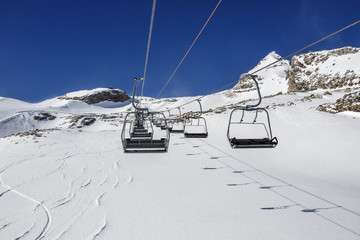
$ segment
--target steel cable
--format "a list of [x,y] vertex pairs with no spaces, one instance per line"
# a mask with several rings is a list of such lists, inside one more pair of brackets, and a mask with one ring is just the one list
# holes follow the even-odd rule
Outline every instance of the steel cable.
[[223,0],[220,0],[211,14],[202,28],[189,48],[180,62],[177,66],[176,68],[170,77],[165,84],[156,97],[157,98],[159,97],[165,88],[171,80],[183,62],[199,37],[205,28],[209,21],[212,17],[218,7],[222,1]]
[[152,34],[153,25],[155,12],[156,2],[156,0],[153,0],[152,11],[150,25],[148,40],[147,47],[145,63],[143,79],[141,93],[141,97],[143,97],[143,92],[145,81],[147,69],[148,59],[150,47],[151,38]]
[[[259,72],[275,64],[292,56],[314,45],[327,39],[328,38],[333,36],[359,23],[360,23],[360,20],[358,20],[354,22],[330,34],[306,46],[288,55],[277,60],[249,74],[254,74]],[[238,79],[223,86],[207,94],[192,100],[181,105],[176,107],[176,108],[181,107],[182,107],[191,103],[195,101],[200,100],[205,97],[220,91],[227,87],[232,85],[238,82],[240,80]],[[173,108],[169,110],[171,110],[176,109],[174,108]]]

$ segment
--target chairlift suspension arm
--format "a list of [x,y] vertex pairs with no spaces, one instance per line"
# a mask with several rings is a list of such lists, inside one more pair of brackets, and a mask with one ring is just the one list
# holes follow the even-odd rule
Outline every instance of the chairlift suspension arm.
[[200,110],[200,111],[199,115],[195,116],[195,118],[197,118],[201,117],[202,113],[203,113],[202,106],[200,101],[202,101],[200,99],[196,99],[199,104]]
[[140,108],[136,106],[134,100],[135,102],[135,98],[136,88],[140,81],[144,79],[142,78],[134,78],[134,79],[136,82],[134,86],[133,93],[132,104],[134,108],[138,111],[142,112],[146,112],[149,110],[146,108]]
[[258,103],[257,103],[253,105],[246,105],[246,108],[253,108],[259,106],[261,103],[262,99],[258,83],[256,79],[255,78],[256,76],[252,74],[250,74],[246,76],[250,76],[254,82],[255,83],[258,95],[259,98]]
[[255,123],[257,119],[258,115],[258,111],[259,111],[257,108],[256,112],[255,117],[253,121],[253,123]]

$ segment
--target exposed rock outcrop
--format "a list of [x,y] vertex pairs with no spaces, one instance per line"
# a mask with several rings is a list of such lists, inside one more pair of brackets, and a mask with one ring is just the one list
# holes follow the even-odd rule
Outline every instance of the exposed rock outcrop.
[[94,104],[106,101],[117,102],[124,102],[130,98],[125,92],[119,89],[103,88],[99,88],[97,89],[85,91],[80,91],[67,94],[63,95],[65,96],[58,97],[59,99],[70,100],[76,100],[84,102],[88,104]]
[[337,113],[347,111],[360,112],[360,91],[346,94],[341,98],[337,99],[335,103],[330,103],[319,105],[318,109],[316,110],[323,111],[333,113]]
[[[350,47],[346,47],[338,49],[314,52],[310,52],[298,55],[292,57],[291,64],[285,60],[281,60],[281,56],[272,51],[263,59],[259,63],[256,67],[249,71],[250,73],[279,60],[277,63],[257,73],[258,77],[257,79],[259,83],[262,95],[266,96],[280,92],[303,92],[312,91],[318,89],[333,89],[345,87],[360,86],[360,48]],[[245,73],[240,77],[239,81],[228,94],[230,98],[234,93],[254,90],[255,87],[251,78],[245,78]]]
[[57,117],[55,116],[54,116],[49,113],[44,112],[33,116],[33,119],[36,120],[40,121],[49,120],[53,120]]
[[360,48],[345,47],[329,51],[310,52],[292,57],[290,70],[286,74],[286,78],[288,82],[288,92],[304,92],[319,89],[332,89],[349,86],[360,85],[360,68],[357,59],[360,59]]

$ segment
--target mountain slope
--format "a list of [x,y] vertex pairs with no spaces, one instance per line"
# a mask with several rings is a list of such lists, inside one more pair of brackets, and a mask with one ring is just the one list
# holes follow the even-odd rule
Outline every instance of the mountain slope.
[[[10,99],[0,98],[1,129],[0,150],[0,239],[204,239],[300,239],[360,239],[360,175],[358,139],[360,131],[360,113],[348,110],[335,114],[317,111],[318,106],[333,103],[347,94],[357,95],[359,90],[355,85],[347,89],[319,89],[309,92],[282,93],[277,95],[278,89],[271,87],[276,84],[283,92],[286,84],[285,70],[289,68],[289,63],[285,62],[259,75],[263,96],[272,95],[263,99],[262,106],[269,110],[273,133],[279,140],[279,145],[273,149],[232,149],[226,136],[230,112],[237,106],[256,101],[256,93],[251,87],[229,90],[204,97],[201,102],[206,113],[209,135],[207,139],[185,139],[182,134],[172,134],[168,153],[124,154],[120,137],[124,116],[132,107],[128,104],[104,108],[75,100],[51,99],[38,104],[30,104]],[[176,107],[196,97],[160,99],[145,98],[144,104],[155,110],[171,109],[170,115],[178,114]],[[181,107],[182,113],[199,110],[198,102]],[[268,57],[268,61],[279,58],[272,52]],[[14,135],[3,134],[9,128]],[[241,132],[234,131],[232,135],[240,136]],[[16,119],[9,119],[14,116],[23,116]]]

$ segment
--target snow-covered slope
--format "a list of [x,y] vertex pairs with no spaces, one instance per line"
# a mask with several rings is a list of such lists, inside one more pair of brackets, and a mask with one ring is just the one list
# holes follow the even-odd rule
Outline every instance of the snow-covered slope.
[[[0,137],[16,134],[20,132],[41,128],[61,128],[71,126],[74,122],[74,118],[80,121],[85,117],[94,115],[94,113],[103,114],[108,114],[122,112],[124,107],[130,104],[128,97],[122,90],[116,89],[98,88],[96,89],[73,92],[60,97],[52,98],[39,103],[32,104],[9,98],[0,97]],[[44,113],[52,114],[56,118],[39,120],[40,119],[36,117]],[[90,105],[89,101],[93,101],[94,99],[96,103]],[[125,100],[122,102],[119,100]]]
[[[271,97],[264,98],[262,106],[267,108],[271,119],[273,135],[279,139],[279,145],[273,149],[232,149],[226,137],[229,115],[234,107],[254,100],[256,92],[250,89],[237,89],[225,91],[204,97],[201,102],[206,113],[209,135],[207,139],[187,139],[181,134],[171,134],[168,153],[124,154],[120,137],[125,113],[132,108],[130,104],[105,108],[74,100],[52,99],[34,105],[7,98],[0,98],[0,221],[0,239],[191,239],[275,239],[337,239],[360,239],[360,169],[358,140],[360,132],[360,113],[355,109],[345,108],[336,115],[316,110],[319,106],[335,103],[339,99],[349,100],[349,96],[358,96],[360,90],[355,86],[345,89],[316,90],[309,92],[285,93],[285,70],[290,67],[286,61],[260,74],[262,95]],[[196,97],[161,99],[144,98],[143,104],[155,110],[171,109],[170,114],[177,115],[177,107]],[[182,113],[200,110],[196,101],[181,108]],[[256,68],[278,58],[275,53],[271,53]]]

